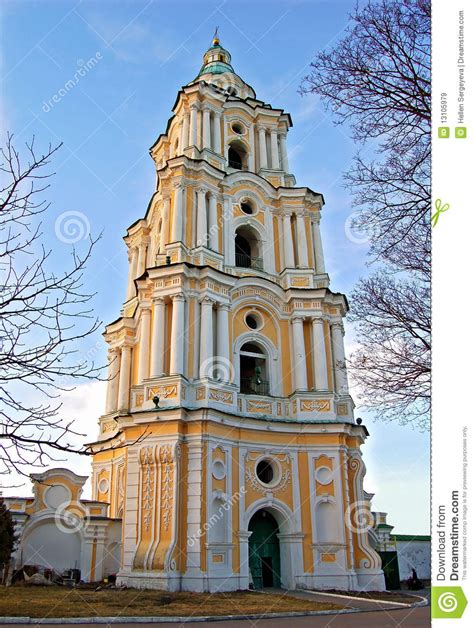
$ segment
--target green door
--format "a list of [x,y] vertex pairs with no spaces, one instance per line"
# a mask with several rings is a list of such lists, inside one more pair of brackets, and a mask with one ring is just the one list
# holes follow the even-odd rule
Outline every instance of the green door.
[[278,532],[278,524],[272,515],[264,509],[256,513],[249,522],[249,530],[252,534],[249,538],[249,566],[255,589],[260,589],[264,587],[280,587],[280,553],[279,540],[277,536]]
[[386,588],[389,590],[401,589],[400,582],[397,551],[379,551],[382,561],[382,568],[384,573]]

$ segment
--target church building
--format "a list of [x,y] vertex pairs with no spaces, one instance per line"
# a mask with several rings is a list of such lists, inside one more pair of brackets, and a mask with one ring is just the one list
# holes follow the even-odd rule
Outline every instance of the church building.
[[363,488],[365,469],[360,450],[369,432],[353,418],[354,405],[348,389],[344,349],[344,318],[349,308],[344,294],[330,291],[320,232],[324,199],[321,193],[297,185],[288,161],[286,139],[292,125],[291,115],[266,103],[234,72],[230,55],[215,36],[196,78],[179,91],[167,127],[149,150],[156,168],[156,186],[145,214],[128,228],[125,238],[130,270],[121,316],[106,327],[109,367],[106,407],[93,448],[92,509],[107,504],[107,519],[120,525],[117,583],[131,587],[195,591],[234,590],[269,586],[291,588],[385,589],[380,557],[371,546],[364,518],[370,511],[370,498]]

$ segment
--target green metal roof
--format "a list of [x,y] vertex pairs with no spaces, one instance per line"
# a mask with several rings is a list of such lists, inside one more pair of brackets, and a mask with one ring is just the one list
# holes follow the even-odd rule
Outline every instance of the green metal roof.
[[[231,64],[231,54],[221,46],[218,38],[215,37],[212,44],[205,53],[203,57],[203,64],[198,75],[199,76],[209,73],[212,74],[220,74],[228,72],[234,73],[234,70]],[[219,55],[220,59],[215,59],[216,55]]]
[[198,76],[209,73],[214,74],[219,74],[227,72],[235,73],[233,67],[229,64],[222,62],[211,62],[202,66]]

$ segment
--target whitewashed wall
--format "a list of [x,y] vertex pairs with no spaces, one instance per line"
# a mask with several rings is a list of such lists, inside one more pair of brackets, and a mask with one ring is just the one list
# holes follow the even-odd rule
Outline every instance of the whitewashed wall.
[[412,567],[416,570],[418,577],[423,580],[427,580],[431,578],[431,542],[428,540],[400,540],[396,539],[396,544],[398,555],[398,562],[399,566],[400,580],[406,580],[412,576]]

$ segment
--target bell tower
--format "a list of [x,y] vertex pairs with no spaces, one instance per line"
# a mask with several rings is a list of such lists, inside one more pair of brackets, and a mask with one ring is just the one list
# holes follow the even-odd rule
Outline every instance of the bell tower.
[[[197,77],[179,91],[167,128],[149,150],[156,167],[156,187],[144,217],[130,226],[124,239],[128,250],[129,278],[121,317],[106,327],[110,366],[105,414],[99,420],[99,438],[94,447],[93,478],[94,498],[109,503],[110,516],[122,519],[123,547],[119,581],[130,586],[197,591],[229,590],[273,584],[288,587],[384,588],[379,558],[368,542],[368,529],[357,525],[361,513],[370,515],[370,502],[361,485],[365,471],[360,452],[368,430],[354,422],[345,364],[343,320],[347,311],[346,297],[329,289],[320,232],[323,194],[297,185],[288,162],[286,138],[292,124],[291,115],[258,99],[253,89],[235,73],[230,56],[215,35]],[[270,530],[274,545],[264,557],[258,537]]]

